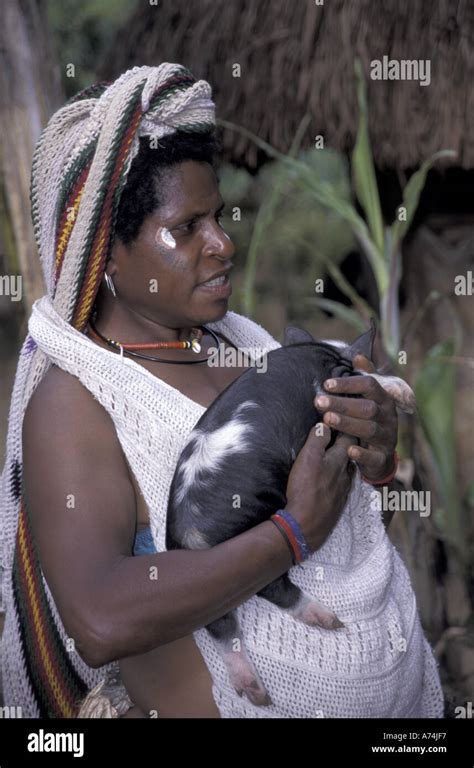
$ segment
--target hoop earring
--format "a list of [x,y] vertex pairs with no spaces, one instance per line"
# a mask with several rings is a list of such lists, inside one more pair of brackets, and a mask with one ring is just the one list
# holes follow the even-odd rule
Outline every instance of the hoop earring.
[[106,273],[104,273],[105,282],[106,282],[108,290],[111,292],[114,297],[116,297],[116,291],[112,278]]

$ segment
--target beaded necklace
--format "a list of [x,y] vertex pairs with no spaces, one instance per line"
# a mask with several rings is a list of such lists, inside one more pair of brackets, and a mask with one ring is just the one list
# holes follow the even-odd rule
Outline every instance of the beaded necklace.
[[140,349],[192,349],[197,355],[201,350],[200,342],[205,330],[213,337],[217,347],[219,347],[219,340],[216,334],[207,326],[195,327],[191,329],[194,336],[191,340],[147,343],[127,343],[119,342],[100,333],[95,326],[94,322],[97,315],[95,315],[89,322],[89,329],[92,336],[103,341],[110,347],[120,351],[121,357],[125,354],[130,356],[148,360],[155,362],[160,362],[170,364],[196,364],[208,362],[208,356],[194,360],[170,360],[148,355],[135,350]]

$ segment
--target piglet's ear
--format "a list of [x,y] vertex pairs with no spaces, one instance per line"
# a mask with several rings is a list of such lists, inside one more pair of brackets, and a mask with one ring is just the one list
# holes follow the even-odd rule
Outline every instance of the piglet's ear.
[[287,346],[293,344],[308,342],[314,342],[314,339],[311,334],[304,330],[293,326],[286,326],[284,333],[284,337],[283,346]]
[[345,348],[342,352],[343,357],[351,361],[357,355],[363,355],[372,361],[373,345],[376,333],[376,326],[373,318],[370,319],[370,328],[365,332],[354,340],[350,345]]

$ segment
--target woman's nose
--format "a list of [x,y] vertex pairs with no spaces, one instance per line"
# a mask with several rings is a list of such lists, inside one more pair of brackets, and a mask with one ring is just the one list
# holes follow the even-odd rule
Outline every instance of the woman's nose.
[[210,226],[206,233],[206,241],[204,249],[206,255],[216,256],[222,259],[231,259],[235,252],[235,247],[231,239],[219,224],[217,221],[215,224]]

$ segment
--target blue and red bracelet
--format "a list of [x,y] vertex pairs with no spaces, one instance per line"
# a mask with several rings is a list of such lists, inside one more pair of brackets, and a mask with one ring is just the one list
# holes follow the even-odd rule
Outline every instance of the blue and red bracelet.
[[[311,555],[312,551],[308,544],[299,524],[291,514],[286,509],[280,509],[268,519],[278,528],[278,529],[285,540],[291,553],[292,559],[294,565],[301,563]],[[362,476],[362,480],[370,484],[375,487],[385,485],[391,482],[395,476],[399,465],[399,456],[395,450],[393,458],[394,462],[392,471],[385,477],[379,480],[374,481]]]
[[298,523],[292,515],[287,510],[283,509],[278,511],[269,518],[272,523],[277,527],[289,547],[294,565],[298,564],[307,559],[312,553],[312,552]]

